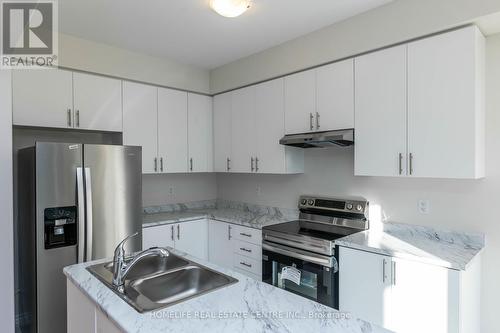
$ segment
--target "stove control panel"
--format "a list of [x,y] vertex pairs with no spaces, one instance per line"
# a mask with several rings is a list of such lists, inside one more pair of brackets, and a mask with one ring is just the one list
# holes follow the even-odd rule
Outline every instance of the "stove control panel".
[[367,214],[369,205],[366,199],[357,197],[345,198],[319,197],[302,195],[299,200],[299,209],[310,209],[330,211],[336,211],[349,213],[362,214]]

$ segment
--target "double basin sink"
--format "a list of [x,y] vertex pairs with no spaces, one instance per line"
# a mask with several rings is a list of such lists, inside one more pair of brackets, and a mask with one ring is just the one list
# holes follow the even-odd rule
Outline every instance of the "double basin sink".
[[238,280],[173,254],[169,250],[170,254],[168,257],[150,256],[143,258],[132,267],[125,280],[124,293],[119,292],[112,284],[113,274],[113,263],[111,262],[94,265],[87,268],[90,272],[116,293],[121,298],[141,313],[154,310],[173,305],[186,300],[238,282]]

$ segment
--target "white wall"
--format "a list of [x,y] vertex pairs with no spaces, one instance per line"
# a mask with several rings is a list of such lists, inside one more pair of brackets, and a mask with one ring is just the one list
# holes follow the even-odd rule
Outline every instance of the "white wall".
[[157,175],[143,175],[143,206],[152,206],[166,204],[217,199],[217,194],[216,175],[212,173],[200,173],[198,174],[179,174]]
[[[299,194],[346,195],[360,195],[366,197],[373,205],[380,205],[386,220],[466,231],[481,232],[486,234],[487,243],[483,263],[482,316],[483,333],[498,333],[498,301],[500,297],[500,266],[499,262],[500,244],[500,220],[497,207],[500,198],[500,34],[487,38],[487,102],[486,121],[487,125],[486,150],[486,178],[481,180],[450,180],[404,179],[377,177],[354,177],[353,172],[353,149],[332,148],[325,150],[306,149],[305,162],[305,173],[301,175],[237,175],[217,174],[218,198],[250,202],[287,208],[295,208]],[[430,214],[424,215],[417,212],[417,203],[419,199],[430,199]],[[261,187],[261,195],[257,197],[256,186]]]
[[209,93],[209,72],[208,70],[186,65],[163,58],[155,57],[141,54],[64,34],[59,34],[59,65],[65,67],[103,74],[171,87],[205,93]]
[[399,0],[314,32],[212,70],[210,79],[211,93],[216,93],[284,74],[356,54],[457,26],[474,20],[479,17],[500,11],[500,1],[496,0]]
[[0,247],[1,259],[0,263],[2,274],[0,274],[0,322],[2,326],[2,331],[7,332],[14,332],[14,291],[13,238],[13,206],[12,195],[13,191],[12,186],[13,181],[12,170],[12,132],[11,91],[11,75],[10,71],[0,70],[0,184],[2,184],[0,192]]

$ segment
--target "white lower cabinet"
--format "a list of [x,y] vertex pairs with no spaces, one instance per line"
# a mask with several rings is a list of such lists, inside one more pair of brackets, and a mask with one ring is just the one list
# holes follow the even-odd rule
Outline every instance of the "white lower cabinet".
[[242,274],[260,281],[262,278],[262,250],[261,231],[256,229],[218,221],[209,220],[209,260],[211,263],[237,271]]
[[431,332],[436,333],[463,333],[480,331],[479,307],[480,283],[480,257],[476,258],[464,272],[415,261],[391,257],[348,248],[340,247],[339,252],[339,311],[351,312],[355,316],[399,333]]
[[157,246],[158,247],[163,247],[168,246],[189,254],[199,259],[208,260],[208,229],[208,221],[205,219],[163,225],[143,228],[143,249]]
[[77,288],[73,283],[68,280],[67,283],[67,333],[117,333],[122,332],[115,324],[108,319],[106,315],[99,310],[94,303]]

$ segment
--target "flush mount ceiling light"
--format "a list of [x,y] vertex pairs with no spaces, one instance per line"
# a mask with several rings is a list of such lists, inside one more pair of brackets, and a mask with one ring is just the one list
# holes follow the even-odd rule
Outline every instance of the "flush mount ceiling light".
[[225,17],[230,17],[230,18],[239,16],[245,12],[250,6],[251,0],[210,0],[210,7],[216,12],[221,15]]

